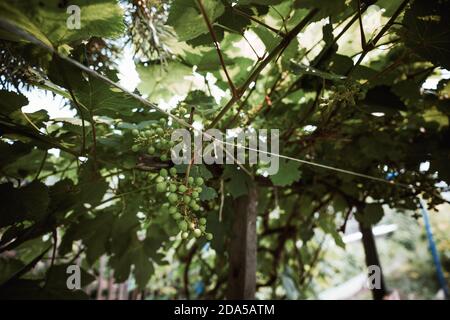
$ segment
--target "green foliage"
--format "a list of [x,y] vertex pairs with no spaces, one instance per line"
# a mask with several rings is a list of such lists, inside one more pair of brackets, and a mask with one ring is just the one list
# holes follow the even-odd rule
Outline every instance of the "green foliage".
[[301,172],[299,171],[300,163],[292,161],[282,159],[279,164],[279,169],[276,174],[269,176],[275,186],[282,186],[280,187],[288,186],[295,182],[299,180],[301,176]]

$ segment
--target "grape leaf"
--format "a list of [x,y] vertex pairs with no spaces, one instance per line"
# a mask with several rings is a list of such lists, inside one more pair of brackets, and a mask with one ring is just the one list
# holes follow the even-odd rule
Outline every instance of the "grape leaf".
[[301,173],[299,169],[300,164],[296,162],[291,161],[282,159],[279,164],[279,170],[276,174],[269,176],[274,185],[279,186],[288,186],[295,182],[299,180],[301,176]]

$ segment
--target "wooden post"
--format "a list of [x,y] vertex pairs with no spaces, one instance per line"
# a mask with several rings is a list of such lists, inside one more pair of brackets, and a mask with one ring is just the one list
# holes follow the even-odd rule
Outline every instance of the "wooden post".
[[382,300],[387,293],[387,291],[381,266],[378,254],[374,237],[371,227],[366,227],[359,223],[359,227],[362,234],[362,239],[365,255],[366,266],[368,267],[374,265],[379,267],[381,272],[380,273],[380,289],[371,289],[372,295],[374,300]]
[[239,300],[246,299],[255,299],[256,283],[257,238],[256,233],[257,201],[257,193],[256,186],[250,186],[247,195],[238,198],[235,203],[235,212],[232,230],[232,234],[229,253],[229,269],[227,293],[227,299]]

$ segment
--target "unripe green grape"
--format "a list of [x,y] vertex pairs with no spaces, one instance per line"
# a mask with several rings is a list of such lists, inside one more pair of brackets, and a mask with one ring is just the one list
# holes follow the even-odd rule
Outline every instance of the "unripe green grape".
[[182,231],[187,231],[188,227],[188,226],[187,222],[183,220],[184,221],[180,221],[178,224],[179,229]]
[[188,205],[190,203],[191,199],[191,197],[187,195],[183,196],[183,201]]
[[166,123],[166,119],[165,118],[161,118],[159,121],[161,125],[165,125]]
[[133,152],[138,152],[140,149],[139,145],[133,145],[131,149],[132,149]]
[[201,225],[206,225],[207,221],[206,218],[201,218],[200,217],[199,222]]
[[157,184],[156,187],[156,191],[160,193],[165,192],[167,187],[167,184],[165,182],[161,182]]
[[199,211],[200,210],[200,206],[197,204],[196,204],[192,206],[192,209],[195,211]]
[[167,161],[168,159],[167,155],[163,154],[162,156],[161,154],[160,160],[163,161]]
[[144,132],[146,137],[150,138],[153,134],[153,131],[151,130],[147,130]]
[[165,131],[161,128],[159,126],[156,130],[156,132],[158,135],[162,135],[164,132]]
[[200,227],[199,225],[199,229],[203,232],[207,231],[206,230],[206,226],[205,225],[201,225]]
[[202,232],[200,229],[196,228],[193,232],[195,237],[198,238],[201,236]]
[[197,191],[193,191],[195,192],[192,192],[192,197],[194,198],[198,198],[199,197],[199,193]]
[[169,147],[171,147],[171,148],[175,146],[175,142],[173,141],[169,141]]
[[202,187],[197,187],[193,189],[195,190],[195,191],[199,193],[201,193],[203,189]]
[[167,141],[163,138],[162,138],[159,143],[160,143],[160,145],[161,149],[165,149],[166,147]]
[[187,187],[184,185],[180,185],[178,188],[179,191],[183,193],[187,191]]
[[169,171],[172,176],[175,176],[177,173],[177,171],[175,167],[171,167]]
[[194,182],[194,178],[193,177],[189,177],[188,180],[188,184],[192,185]]
[[137,129],[133,129],[132,132],[133,137],[134,136],[138,136],[139,134],[139,130]]
[[196,185],[198,186],[202,186],[204,183],[204,179],[200,177],[198,177],[195,181]]
[[174,184],[170,184],[169,187],[169,191],[172,192],[176,192],[177,190],[177,186]]
[[181,213],[178,212],[174,214],[173,217],[175,220],[179,220],[183,217]]
[[148,154],[153,155],[156,151],[156,149],[152,146],[150,146],[147,151],[148,151]]
[[206,239],[209,241],[211,241],[213,239],[213,235],[211,233],[207,233],[206,235]]
[[169,207],[169,212],[170,214],[174,214],[177,213],[178,209],[177,211],[177,207],[173,206]]
[[183,232],[181,236],[183,240],[184,239],[187,239],[189,237],[189,233],[187,232]]
[[168,172],[167,169],[163,168],[164,169],[161,169],[159,174],[161,175],[159,176],[166,177],[168,176]]
[[192,199],[189,204],[191,208],[192,206],[192,208],[197,204],[196,201],[193,199]]
[[187,113],[187,109],[183,107],[180,107],[179,110],[180,114],[186,114]]
[[158,183],[166,181],[165,180],[162,176],[158,176],[156,179],[157,184]]
[[178,200],[178,196],[174,193],[170,193],[168,197],[169,202],[172,203],[176,203]]

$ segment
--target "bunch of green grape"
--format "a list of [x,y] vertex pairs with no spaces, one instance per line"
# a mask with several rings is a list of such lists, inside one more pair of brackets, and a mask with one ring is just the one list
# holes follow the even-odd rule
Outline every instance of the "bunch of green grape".
[[156,178],[156,192],[165,194],[167,201],[163,206],[163,211],[169,213],[176,221],[181,232],[182,239],[187,239],[190,235],[190,231],[197,238],[204,236],[210,241],[213,237],[212,233],[206,233],[206,218],[201,216],[203,209],[200,204],[200,194],[205,181],[200,177],[194,178],[189,176],[187,180],[178,176],[176,168],[173,167],[168,170],[164,168],[160,170],[159,174]]
[[325,100],[321,105],[326,106],[334,107],[338,106],[342,107],[351,106],[353,107],[356,106],[356,102],[365,98],[366,94],[364,88],[360,85],[355,83],[350,85],[344,85],[332,86],[331,89],[332,93],[330,94],[329,98]]
[[153,123],[144,130],[133,129],[132,133],[134,137],[134,143],[132,147],[132,152],[139,152],[145,149],[149,155],[155,155],[156,153],[160,154],[161,161],[168,161],[170,154],[170,150],[175,144],[175,142],[171,141],[171,130],[168,130],[167,122],[165,118],[161,118],[158,123]]

